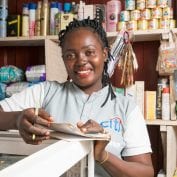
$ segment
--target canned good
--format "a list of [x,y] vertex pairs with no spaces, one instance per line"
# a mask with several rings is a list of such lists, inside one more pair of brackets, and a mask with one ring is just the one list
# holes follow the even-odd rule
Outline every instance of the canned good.
[[170,19],[170,29],[175,28],[176,28],[176,20],[172,19]]
[[156,0],[146,0],[146,8],[155,8],[156,6]]
[[7,32],[6,28],[7,24],[6,20],[0,20],[0,38],[6,37],[7,36]]
[[131,20],[139,20],[140,18],[140,10],[134,10],[130,12]]
[[137,0],[136,2],[136,6],[138,10],[142,10],[146,8],[146,5],[145,0]]
[[162,15],[163,19],[169,19],[173,18],[173,8],[169,7],[167,7],[163,9]]
[[127,22],[123,21],[119,21],[121,22],[118,22],[118,31],[125,30],[127,30]]
[[157,8],[153,8],[151,11],[151,17],[153,18],[157,18],[158,19],[162,18],[162,8],[158,7]]
[[139,20],[138,23],[138,30],[147,30],[148,28],[148,21],[146,20]]
[[130,12],[128,11],[121,11],[120,16],[120,21],[129,21],[130,19]]
[[164,8],[168,6],[168,0],[157,0],[157,6],[161,8]]
[[133,20],[132,20],[128,22],[127,23],[127,29],[128,31],[132,31],[137,30],[137,21]]
[[135,0],[125,0],[125,9],[128,10],[135,10]]
[[140,13],[140,17],[143,21],[144,18],[144,20],[148,20],[151,19],[151,10],[149,9],[143,9],[145,10],[141,10]]
[[154,29],[158,29],[159,27],[159,20],[157,19],[152,19],[148,21],[148,29],[151,29],[149,30]]
[[159,24],[159,28],[162,29],[169,29],[170,27],[170,20],[168,19],[160,19]]

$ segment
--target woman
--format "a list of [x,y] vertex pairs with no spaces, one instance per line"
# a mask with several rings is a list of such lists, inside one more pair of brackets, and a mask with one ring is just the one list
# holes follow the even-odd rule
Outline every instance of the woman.
[[[107,64],[111,58],[106,34],[101,25],[95,20],[86,19],[81,21],[75,20],[68,25],[66,29],[60,32],[59,37],[60,45],[62,49],[62,55],[70,80],[64,83],[51,82],[47,81],[29,88],[22,92],[0,102],[2,109],[0,117],[6,117],[6,121],[11,120],[11,128],[17,128],[25,142],[32,144],[39,144],[44,140],[49,138],[50,134],[47,129],[42,129],[37,125],[41,124],[49,127],[51,121],[60,122],[69,122],[78,126],[84,133],[95,132],[102,132],[105,130],[111,134],[111,141],[95,141],[94,152],[96,162],[95,175],[97,177],[153,177],[153,169],[151,159],[151,148],[145,122],[140,110],[132,100],[120,95],[116,95],[111,86],[107,72]],[[37,103],[40,107],[37,117],[34,109]],[[36,136],[32,136],[34,133]]]

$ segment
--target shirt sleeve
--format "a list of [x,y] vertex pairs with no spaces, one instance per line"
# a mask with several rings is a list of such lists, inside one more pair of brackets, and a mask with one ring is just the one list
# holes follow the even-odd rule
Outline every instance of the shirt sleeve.
[[141,154],[145,153],[152,152],[150,141],[146,125],[144,118],[138,106],[136,106],[134,110],[128,115],[124,132],[124,140],[126,145],[122,153],[122,156],[129,156]]
[[44,94],[45,82],[41,82],[43,83],[32,85],[34,86],[28,87],[29,88],[23,90],[22,92],[14,94],[9,98],[3,99],[5,100],[0,101],[0,104],[2,108],[5,112],[16,111],[22,111],[23,109],[32,108],[37,106],[42,107],[42,105],[44,98]]

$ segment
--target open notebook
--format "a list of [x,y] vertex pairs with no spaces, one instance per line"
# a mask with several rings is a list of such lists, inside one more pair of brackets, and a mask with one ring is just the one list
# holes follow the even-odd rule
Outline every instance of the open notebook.
[[52,130],[50,134],[50,135],[52,138],[68,140],[69,141],[80,140],[78,141],[85,140],[110,140],[110,134],[106,133],[92,133],[86,134],[80,131],[81,130],[74,125],[69,123],[58,123],[52,122],[50,128]]

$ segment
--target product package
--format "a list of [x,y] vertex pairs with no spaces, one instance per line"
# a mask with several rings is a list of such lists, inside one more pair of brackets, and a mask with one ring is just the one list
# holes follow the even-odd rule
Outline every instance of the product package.
[[46,72],[45,65],[37,65],[33,66],[28,66],[25,73],[26,77],[26,80],[29,82],[33,82],[33,83],[45,81],[46,79]]

